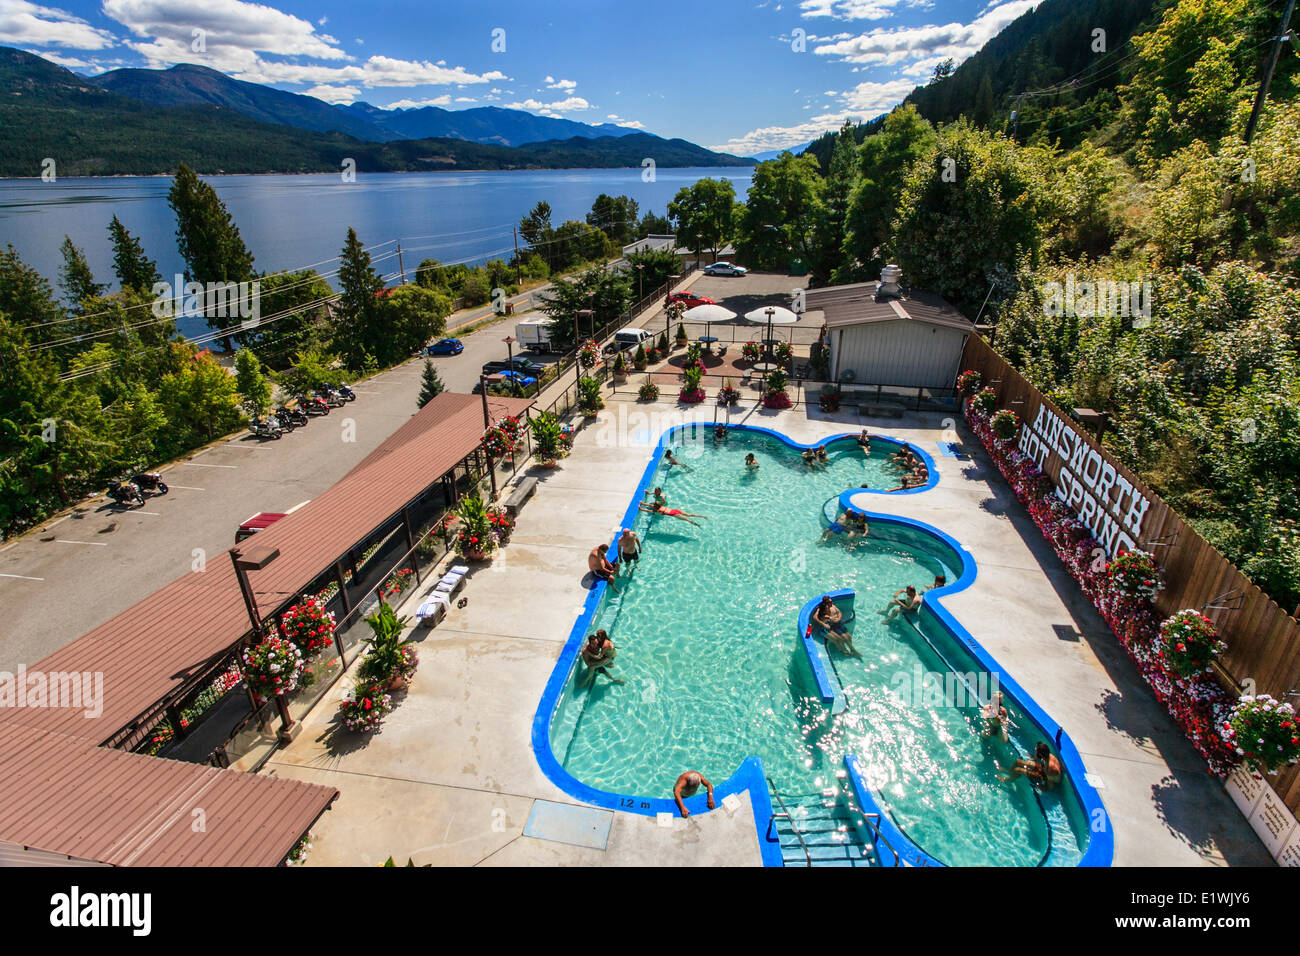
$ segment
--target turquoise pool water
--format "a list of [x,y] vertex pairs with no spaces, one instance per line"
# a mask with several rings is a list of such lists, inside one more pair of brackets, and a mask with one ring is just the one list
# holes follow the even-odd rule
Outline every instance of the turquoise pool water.
[[[1077,863],[1086,834],[1081,807],[1069,787],[1038,797],[1026,782],[997,782],[994,759],[1006,764],[1017,755],[1013,747],[981,738],[976,700],[927,700],[921,674],[979,670],[960,645],[934,620],[886,619],[875,612],[904,584],[927,587],[940,572],[953,582],[962,571],[955,551],[923,532],[879,523],[865,541],[823,540],[825,502],[850,487],[893,487],[897,474],[883,459],[897,447],[877,442],[869,460],[851,439],[833,443],[829,468],[808,470],[795,451],[768,434],[734,431],[723,445],[691,443],[677,453],[691,468],[659,468],[651,485],[662,485],[670,506],[706,516],[697,527],[676,519],[640,514],[636,526],[644,542],[644,554],[632,577],[620,577],[621,596],[608,590],[591,628],[606,628],[619,650],[613,672],[626,683],[614,686],[599,674],[590,689],[576,686],[588,676],[580,664],[567,685],[551,723],[552,751],[566,770],[584,784],[617,794],[667,796],[682,769],[697,768],[718,785],[751,753],[759,756],[777,792],[789,797],[839,788],[844,755],[857,754],[866,781],[910,840],[948,865],[1058,865]],[[795,626],[801,606],[821,592],[846,588],[856,592],[852,637],[862,659],[828,651],[849,706],[832,716],[818,696]],[[1012,743],[1028,753],[1035,742],[1032,723],[1007,702],[1016,728]],[[747,474],[742,459],[752,450],[761,466]]]

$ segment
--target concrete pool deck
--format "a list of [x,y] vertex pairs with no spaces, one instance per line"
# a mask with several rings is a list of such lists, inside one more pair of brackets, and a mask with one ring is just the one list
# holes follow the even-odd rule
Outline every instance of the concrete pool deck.
[[[737,806],[662,825],[656,818],[613,812],[602,846],[567,843],[563,827],[538,837],[523,834],[536,801],[580,805],[544,777],[530,747],[531,726],[538,701],[588,592],[584,559],[594,544],[610,540],[662,428],[686,420],[712,421],[712,404],[684,414],[672,403],[632,403],[620,395],[578,437],[573,454],[553,471],[534,469],[539,491],[522,509],[512,541],[490,565],[474,569],[462,593],[469,601],[433,630],[416,629],[421,664],[410,689],[373,738],[356,737],[333,729],[340,683],[305,720],[299,738],[274,756],[263,772],[335,786],[342,795],[315,828],[308,865],[377,865],[387,858],[439,865],[759,865],[758,840],[747,796]],[[861,494],[857,501],[867,510],[909,516],[943,529],[971,551],[979,567],[974,586],[943,601],[974,636],[1073,738],[1114,823],[1116,865],[1271,865],[1272,859],[1203,762],[1173,724],[986,457],[964,429],[958,433],[970,461],[941,456],[937,442],[954,440],[952,414],[916,413],[897,419],[862,419],[850,412],[830,414],[800,407],[779,414],[751,409],[748,397],[732,421],[778,429],[801,443],[860,428],[910,441],[936,457],[939,486],[915,496]],[[412,615],[422,588],[399,611]]]

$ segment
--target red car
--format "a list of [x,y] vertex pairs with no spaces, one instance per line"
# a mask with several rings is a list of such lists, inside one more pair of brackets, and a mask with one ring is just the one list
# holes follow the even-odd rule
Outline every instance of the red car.
[[700,295],[690,291],[672,292],[666,297],[664,305],[667,306],[675,302],[679,302],[689,309],[700,305],[711,304],[716,304],[715,300],[709,297]]

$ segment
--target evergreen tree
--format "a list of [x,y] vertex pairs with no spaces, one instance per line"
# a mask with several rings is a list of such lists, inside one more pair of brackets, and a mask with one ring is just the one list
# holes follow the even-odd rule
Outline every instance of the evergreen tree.
[[353,370],[364,369],[382,351],[379,340],[383,334],[380,326],[381,306],[379,295],[384,288],[384,282],[372,267],[370,255],[366,252],[353,228],[349,228],[338,275],[340,285],[339,320],[335,344],[346,365]]
[[105,286],[96,282],[92,271],[83,252],[73,242],[66,234],[61,249],[64,264],[60,267],[60,285],[72,305],[78,306],[85,300],[95,298],[102,294]]
[[161,277],[155,262],[147,257],[139,240],[130,234],[115,214],[108,228],[114,255],[114,270],[122,290],[143,290],[150,293],[154,284],[160,281]]
[[417,400],[419,408],[422,408],[443,391],[445,387],[441,380],[437,370],[430,359],[426,358],[424,364],[421,390]]
[[253,416],[260,416],[266,412],[271,402],[272,388],[262,371],[261,363],[253,352],[246,348],[242,348],[235,354],[236,387],[241,397],[244,408]]
[[[168,195],[168,201],[176,216],[178,248],[187,265],[187,279],[201,283],[218,282],[243,282],[253,279],[253,256],[246,247],[232,218],[213,187],[199,179],[194,171],[182,163],[179,167]],[[207,323],[211,328],[218,329],[230,325],[230,319],[208,314]],[[231,346],[231,336],[225,336],[222,340],[227,351]]]

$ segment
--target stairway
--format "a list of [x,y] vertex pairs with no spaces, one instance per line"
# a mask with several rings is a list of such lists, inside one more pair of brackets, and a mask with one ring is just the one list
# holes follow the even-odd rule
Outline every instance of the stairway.
[[784,865],[794,867],[814,866],[865,867],[877,865],[872,845],[863,839],[859,813],[848,797],[835,788],[823,792],[805,795],[774,794],[773,808],[776,814],[772,826],[779,839]]

